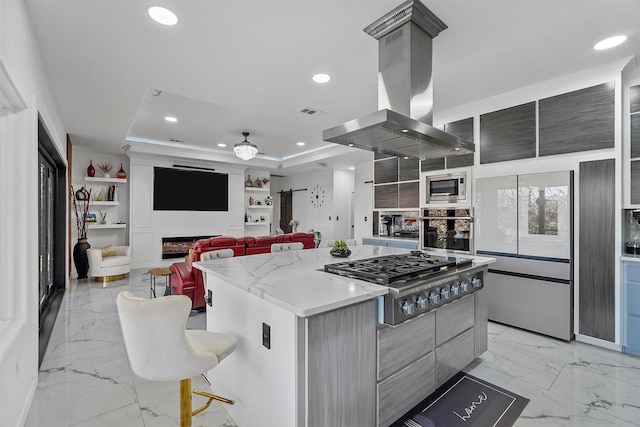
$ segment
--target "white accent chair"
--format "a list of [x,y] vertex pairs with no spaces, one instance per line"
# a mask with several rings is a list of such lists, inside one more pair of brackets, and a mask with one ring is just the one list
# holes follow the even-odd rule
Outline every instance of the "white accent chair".
[[218,250],[211,251],[200,253],[200,261],[204,261],[222,258],[230,258],[234,256],[234,252],[233,249],[222,249]]
[[89,265],[88,275],[98,281],[104,282],[124,279],[131,269],[131,250],[130,246],[109,246],[102,248],[91,248],[87,250],[87,254]]
[[[186,330],[186,324],[191,308],[191,300],[186,295],[175,295],[150,299],[137,297],[127,291],[122,291],[117,298],[117,305],[128,358],[133,372],[141,378],[152,381],[180,381],[180,427],[191,427],[192,416],[204,411],[215,399],[233,405],[234,401],[199,390],[192,390],[191,378],[201,374],[206,383],[210,384],[204,373],[214,368],[236,349],[237,343],[235,338],[227,334],[211,332],[203,330]],[[207,403],[194,411],[192,407],[192,392],[210,399]]]
[[300,250],[304,249],[304,244],[300,242],[289,242],[287,243],[276,243],[271,245],[271,251],[272,253],[279,252],[291,251]]

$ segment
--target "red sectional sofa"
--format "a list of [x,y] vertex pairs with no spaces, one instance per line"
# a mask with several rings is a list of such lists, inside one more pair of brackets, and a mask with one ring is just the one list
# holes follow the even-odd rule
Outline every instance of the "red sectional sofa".
[[170,267],[172,273],[171,282],[173,294],[183,294],[189,296],[192,300],[192,309],[203,308],[206,303],[204,282],[201,270],[191,268],[191,262],[199,261],[201,253],[223,249],[233,249],[234,257],[248,255],[264,253],[270,253],[272,244],[276,243],[299,242],[303,243],[303,249],[315,248],[313,233],[291,233],[282,235],[253,237],[251,236],[239,237],[221,236],[198,240],[193,245],[191,257],[182,262],[173,263]]

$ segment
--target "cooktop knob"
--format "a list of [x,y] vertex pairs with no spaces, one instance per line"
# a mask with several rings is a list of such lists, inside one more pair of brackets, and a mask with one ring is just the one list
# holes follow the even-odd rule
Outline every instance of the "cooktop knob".
[[428,305],[428,299],[421,295],[417,298],[416,302],[416,306],[420,309],[426,309]]
[[409,303],[410,302],[406,300],[403,302],[402,309],[403,313],[406,315],[412,315],[414,312],[414,305]]
[[478,288],[482,287],[482,280],[476,277],[475,276],[472,280],[472,283],[473,287]]
[[442,299],[449,299],[450,297],[450,290],[447,288],[443,288],[441,291],[441,295]]

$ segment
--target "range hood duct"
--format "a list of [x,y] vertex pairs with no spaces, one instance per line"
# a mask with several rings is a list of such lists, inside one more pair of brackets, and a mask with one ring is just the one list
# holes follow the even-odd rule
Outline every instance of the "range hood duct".
[[379,111],[323,131],[323,139],[326,141],[396,156],[417,158],[422,160],[440,158],[453,155],[472,153],[476,150],[474,144],[433,127],[432,40],[447,26],[418,0],[409,0],[366,27],[364,31],[379,41],[378,105]]

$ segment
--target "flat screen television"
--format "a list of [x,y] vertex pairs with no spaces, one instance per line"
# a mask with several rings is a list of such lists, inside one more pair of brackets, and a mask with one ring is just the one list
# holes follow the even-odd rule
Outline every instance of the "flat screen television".
[[153,206],[154,211],[228,211],[228,174],[193,170],[187,170],[172,168],[154,167]]

